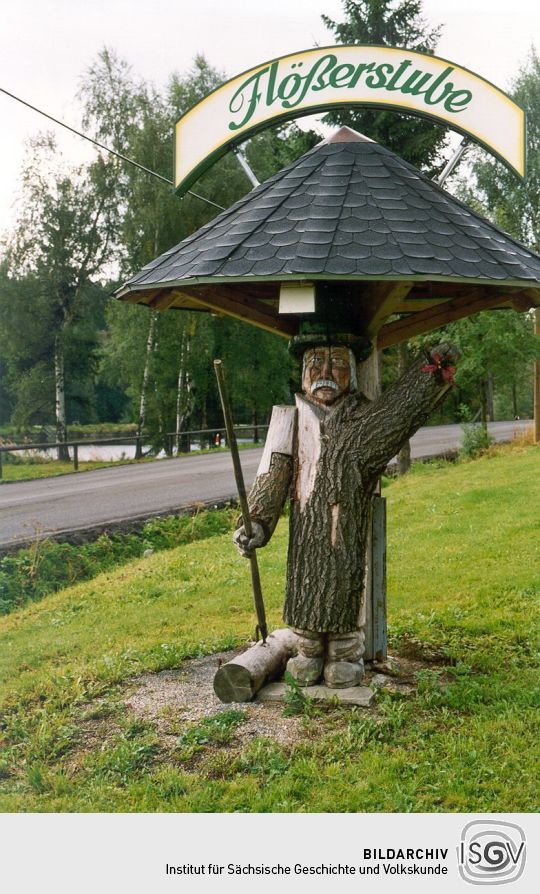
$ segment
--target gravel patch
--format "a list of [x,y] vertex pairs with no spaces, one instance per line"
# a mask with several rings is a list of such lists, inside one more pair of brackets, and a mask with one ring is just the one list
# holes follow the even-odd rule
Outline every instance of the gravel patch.
[[[155,724],[161,738],[172,748],[178,737],[190,726],[204,719],[232,709],[243,710],[247,719],[234,730],[236,743],[246,744],[255,737],[266,737],[282,745],[298,743],[314,736],[313,724],[308,729],[302,717],[283,717],[283,704],[270,702],[233,704],[225,704],[219,701],[213,690],[213,678],[220,664],[228,661],[245,650],[237,649],[186,661],[177,669],[140,675],[131,681],[129,694],[124,699],[125,707],[141,718]],[[421,667],[421,663],[400,658],[398,663],[394,658],[383,665],[377,665],[367,671],[363,684],[377,689],[382,687],[409,693],[415,689],[414,672]]]
[[135,688],[125,700],[126,707],[139,717],[155,723],[161,736],[177,737],[187,725],[232,709],[240,709],[246,713],[246,721],[235,730],[235,738],[244,744],[255,737],[267,737],[281,744],[289,744],[301,741],[306,738],[301,717],[282,717],[283,706],[251,703],[235,704],[223,704],[213,692],[213,679],[219,664],[228,661],[244,650],[240,649],[216,654],[184,662],[181,668],[157,673],[147,673],[133,679],[132,684]]

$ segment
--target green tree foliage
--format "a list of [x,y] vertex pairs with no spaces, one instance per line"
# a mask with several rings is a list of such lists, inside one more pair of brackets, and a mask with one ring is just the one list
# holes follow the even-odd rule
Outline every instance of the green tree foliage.
[[[422,16],[422,0],[343,0],[344,21],[338,23],[325,15],[321,16],[324,24],[332,31],[337,42],[344,45],[363,44],[405,48],[428,54],[434,53],[441,31],[440,27],[430,29]],[[409,162],[432,175],[436,174],[443,166],[440,154],[445,142],[445,128],[427,120],[395,112],[375,109],[342,109],[330,112],[324,120],[329,123],[349,126],[365,134],[395,152]]]
[[527,171],[525,180],[519,179],[501,163],[478,149],[472,167],[473,188],[465,191],[466,199],[475,199],[494,222],[511,235],[538,251],[540,247],[540,59],[537,52],[533,47],[528,59],[512,85],[511,96],[527,112]]
[[[459,346],[463,355],[457,380],[462,393],[461,402],[480,409],[484,419],[494,414],[507,418],[511,416],[530,416],[532,412],[532,360],[540,354],[539,338],[534,337],[532,315],[508,311],[493,311],[480,314],[447,327],[445,331]],[[476,150],[471,170],[472,180],[460,184],[461,196],[479,212],[483,213],[502,229],[537,251],[540,247],[540,58],[533,48],[528,59],[512,85],[511,95],[527,112],[527,177],[522,181],[495,159],[480,150]]]
[[[291,361],[286,349],[286,341],[281,337],[244,324],[238,321],[223,318],[216,327],[215,351],[223,360],[236,419],[257,425],[268,422],[271,409],[274,403],[288,403],[290,396]],[[212,392],[213,406],[219,419],[221,416],[217,392],[213,387]]]
[[[217,350],[229,364],[231,384],[239,398],[236,411],[242,419],[267,415],[272,398],[264,400],[262,392],[282,395],[287,391],[288,361],[284,342],[237,321],[223,321],[205,313],[153,312],[109,299],[115,285],[197,229],[252,188],[233,153],[211,167],[195,186],[195,192],[210,199],[209,203],[194,195],[174,196],[169,184],[101,150],[92,164],[71,169],[62,164],[51,136],[35,139],[24,171],[20,215],[0,272],[0,369],[2,376],[0,403],[4,418],[23,428],[32,423],[50,424],[56,416],[57,440],[65,440],[67,422],[133,418],[150,433],[155,448],[167,444],[164,433],[182,429],[222,424],[211,361]],[[115,52],[105,47],[83,75],[78,96],[83,104],[83,128],[101,142],[168,180],[173,161],[173,127],[178,117],[226,78],[199,55],[185,75],[173,74],[163,91],[141,81]],[[245,146],[249,161],[261,181],[312,147],[317,137],[291,125],[262,133]],[[103,288],[98,283],[112,274],[117,280]]]
[[[182,415],[186,424],[193,408],[191,399],[194,377],[200,380],[196,391],[201,391],[200,359],[208,354],[208,325],[192,326],[190,316],[180,313],[153,314],[150,310],[111,301],[107,311],[108,330],[103,347],[103,376],[109,388],[115,380],[122,384],[131,399],[133,415],[149,434],[156,449],[167,444],[164,434],[175,430],[179,382],[188,383],[189,398]],[[220,83],[224,77],[208,65],[203,57],[198,57],[184,79],[173,74],[164,95],[134,79],[127,65],[109,50],[103,50],[82,81],[81,96],[85,104],[85,122],[100,139],[156,173],[169,178],[172,170],[173,156],[172,134],[175,119],[196,101]],[[184,238],[215,215],[220,209],[190,194],[182,200],[171,192],[170,186],[126,163],[118,179],[119,235],[121,246],[119,275],[123,279]],[[246,187],[244,175],[232,158],[224,159],[230,170],[210,171],[204,183],[197,184],[197,191],[219,205],[241,196]],[[123,112],[122,129],[118,131],[115,115],[110,113],[118,95]],[[188,329],[194,329],[187,352],[181,347]]]
[[[181,417],[183,429],[220,425],[220,409],[211,366],[216,342],[224,357],[241,357],[243,365],[249,365],[251,355],[266,371],[263,380],[277,380],[276,391],[286,391],[288,368],[285,347],[282,340],[256,333],[247,324],[235,323],[223,327],[220,320],[205,314],[173,311],[158,314],[154,320],[147,309],[111,302],[107,312],[108,331],[103,348],[103,378],[110,388],[115,380],[121,382],[132,400],[133,411],[150,434],[154,447],[169,446],[163,434],[175,431]],[[97,137],[150,169],[168,177],[172,168],[172,133],[175,120],[225,79],[224,74],[211,67],[202,56],[197,56],[186,76],[172,75],[164,95],[136,81],[125,64],[109,51],[104,49],[82,83],[81,95],[86,104],[86,125],[92,128]],[[175,196],[168,186],[126,164],[119,176],[118,204],[120,208],[121,276],[130,274],[190,234],[220,212],[218,208],[193,195]],[[313,146],[316,136],[291,127],[267,132],[252,140],[247,148],[248,158],[260,179],[264,179]],[[232,153],[210,169],[195,185],[195,192],[226,208],[252,187]],[[117,95],[125,115],[120,133],[110,109]],[[255,405],[250,397],[240,412],[267,413],[268,401]],[[244,346],[258,337],[253,356]],[[239,364],[233,360],[230,365],[240,378]],[[244,374],[244,388],[250,387]],[[223,344],[222,332],[229,334]],[[276,351],[281,360],[274,362]]]
[[2,421],[8,421],[12,417],[14,424],[21,428],[31,423],[41,423],[49,420],[54,413],[53,344],[53,318],[52,309],[39,279],[35,275],[17,276],[10,274],[5,262],[0,270],[0,351],[5,371],[4,386],[9,395],[9,416]]
[[[54,375],[55,333],[54,306],[50,299],[47,282],[30,274],[17,278],[8,274],[5,270],[0,270],[0,353],[3,367],[2,390],[6,403],[0,418],[3,423],[11,421],[14,427],[22,431],[34,424],[48,425],[55,416],[55,386]],[[70,325],[64,329],[62,342],[64,351],[66,416],[72,421],[87,423],[100,420],[95,386],[101,340],[104,323],[103,312],[108,295],[98,284],[88,283],[81,290],[76,309]],[[108,388],[102,398],[112,400]]]
[[511,418],[517,416],[530,416],[532,412],[531,365],[533,359],[539,353],[537,341],[533,333],[533,321],[529,315],[510,310],[483,312],[445,327],[442,334],[459,348],[462,355],[456,377],[457,388],[454,397],[454,401],[468,406],[474,414],[478,409],[483,422],[497,418]]
[[[101,158],[87,167],[69,168],[63,166],[53,139],[46,134],[31,143],[30,156],[23,170],[21,205],[17,223],[7,248],[0,300],[7,336],[4,355],[13,378],[16,397],[15,420],[21,424],[31,421],[49,408],[53,399],[57,441],[66,441],[66,363],[79,368],[78,379],[81,387],[91,370],[96,339],[96,325],[91,323],[93,308],[89,294],[92,282],[109,259],[113,244],[114,214],[110,201],[110,177]],[[90,399],[90,389],[79,387],[78,394],[71,388],[71,397],[83,405]],[[66,448],[60,448],[61,458],[67,458]],[[55,388],[49,387],[52,373]]]
[[293,124],[284,126],[279,126],[256,135],[248,142],[246,149],[246,156],[251,167],[258,179],[262,182],[313,148],[319,141],[319,137],[312,131],[303,131]]

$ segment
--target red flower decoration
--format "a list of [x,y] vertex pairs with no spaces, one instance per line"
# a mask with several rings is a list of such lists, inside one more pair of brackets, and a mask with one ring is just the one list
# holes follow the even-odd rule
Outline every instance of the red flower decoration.
[[448,365],[442,369],[442,376],[444,381],[450,384],[454,384],[454,377],[456,370],[454,366]]
[[421,371],[434,374],[440,372],[444,383],[453,384],[454,380],[454,375],[456,370],[454,366],[450,365],[449,360],[444,361],[440,354],[434,352],[431,356],[432,364],[425,364],[421,369]]

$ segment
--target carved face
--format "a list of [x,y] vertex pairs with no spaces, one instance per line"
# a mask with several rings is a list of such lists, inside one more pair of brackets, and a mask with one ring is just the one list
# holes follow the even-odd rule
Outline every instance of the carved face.
[[324,405],[331,405],[349,391],[351,380],[350,353],[347,347],[318,347],[309,349],[304,353],[303,364],[303,378],[302,385],[304,392],[313,400]]

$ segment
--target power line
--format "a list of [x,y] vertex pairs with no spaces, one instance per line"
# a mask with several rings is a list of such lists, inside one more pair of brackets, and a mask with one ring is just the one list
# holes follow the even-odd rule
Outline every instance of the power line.
[[[101,149],[115,156],[121,160],[128,163],[170,185],[174,186],[174,182],[167,178],[107,146],[47,113],[3,88],[0,86],[0,91],[15,100],[48,119],[70,131],[76,135],[92,143]],[[193,196],[221,210],[225,210],[222,206],[203,196],[191,190],[186,191]]]

